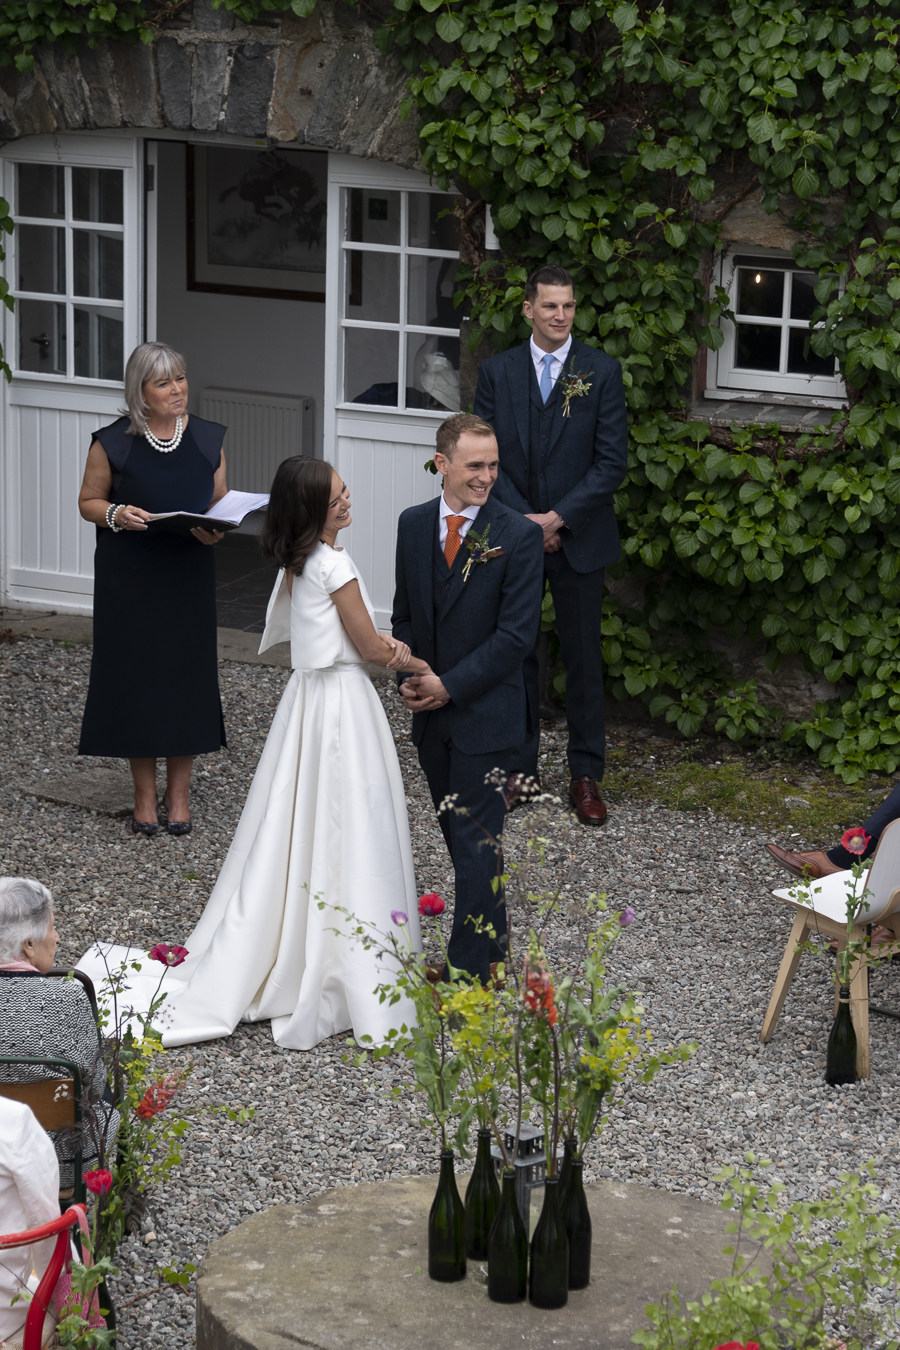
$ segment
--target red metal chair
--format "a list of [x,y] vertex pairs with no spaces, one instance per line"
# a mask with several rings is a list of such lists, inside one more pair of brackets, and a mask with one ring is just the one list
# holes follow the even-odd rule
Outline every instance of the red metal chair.
[[71,1258],[70,1233],[73,1228],[80,1225],[79,1211],[84,1217],[85,1205],[72,1205],[59,1218],[39,1227],[16,1234],[0,1236],[0,1251],[32,1244],[56,1236],[56,1243],[49,1263],[28,1308],[21,1345],[23,1350],[40,1350],[44,1342],[43,1332],[45,1319],[50,1309],[52,1296],[61,1275]]

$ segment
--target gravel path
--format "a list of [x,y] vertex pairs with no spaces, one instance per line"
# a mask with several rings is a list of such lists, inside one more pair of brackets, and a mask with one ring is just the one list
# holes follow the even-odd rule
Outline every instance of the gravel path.
[[[613,976],[645,991],[646,1025],[662,1044],[695,1037],[701,1046],[693,1061],[630,1093],[588,1155],[587,1176],[610,1175],[714,1200],[718,1167],[740,1162],[746,1149],[774,1158],[791,1198],[817,1195],[840,1171],[874,1158],[888,1210],[900,1199],[898,1068],[899,1023],[873,1018],[871,1079],[851,1088],[829,1090],[821,1080],[831,1001],[829,962],[805,955],[774,1042],[760,1047],[758,1032],[790,926],[790,912],[767,895],[777,880],[757,833],[742,826],[623,800],[615,803],[604,830],[582,828],[561,807],[551,809],[550,875],[565,884],[566,905],[550,926],[550,951],[557,960],[578,949],[584,894],[605,889],[616,907],[634,906],[638,919],[617,946]],[[120,1248],[122,1272],[113,1290],[121,1312],[120,1350],[178,1348],[193,1345],[193,1295],[168,1288],[154,1293],[156,1267],[200,1260],[210,1240],[272,1203],[301,1203],[335,1185],[434,1170],[434,1144],[418,1126],[419,1112],[405,1064],[388,1061],[364,1070],[344,1065],[342,1037],[306,1053],[279,1050],[264,1025],[243,1025],[228,1039],[168,1054],[168,1067],[194,1061],[184,1104],[254,1105],[255,1118],[243,1127],[206,1115],[191,1132],[168,1191],[152,1196],[142,1231]],[[45,770],[73,766],[91,650],[32,639],[0,647],[0,873],[37,876],[55,892],[63,960],[74,960],[96,937],[137,944],[181,940],[201,913],[228,845],[288,672],[275,668],[224,662],[221,677],[230,750],[197,763],[196,833],[187,838],[134,839],[121,820],[42,802],[22,790]],[[390,685],[378,682],[396,737],[408,792],[419,890],[452,895],[452,872],[407,735],[407,720]],[[557,733],[545,733],[544,780],[553,791],[565,790],[563,740]],[[900,1008],[900,967],[887,963],[873,975],[874,1000]],[[616,725],[611,734],[641,759],[649,754],[648,733]],[[507,831],[510,856],[521,856],[525,825],[520,811]],[[792,839],[794,848],[824,843]]]

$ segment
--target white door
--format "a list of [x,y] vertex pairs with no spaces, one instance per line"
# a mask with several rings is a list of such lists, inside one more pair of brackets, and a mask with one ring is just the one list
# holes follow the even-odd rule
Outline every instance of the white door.
[[329,167],[325,397],[325,454],[351,488],[354,522],[348,533],[347,544],[366,581],[380,626],[389,624],[392,601],[396,522],[401,510],[438,494],[441,481],[423,467],[433,456],[436,427],[459,408],[460,315],[452,304],[459,257],[457,226],[452,207],[463,199],[433,189],[424,175],[376,162],[331,153]]
[[92,431],[114,419],[123,407],[125,357],[140,339],[139,159],[137,138],[80,135],[25,138],[0,151],[0,191],[10,205],[16,228],[7,239],[6,274],[15,298],[15,313],[6,315],[3,346],[14,377],[9,385],[0,378],[3,426],[0,492],[3,543],[0,558],[0,592],[5,602],[90,613],[95,532],[78,514],[77,497]]

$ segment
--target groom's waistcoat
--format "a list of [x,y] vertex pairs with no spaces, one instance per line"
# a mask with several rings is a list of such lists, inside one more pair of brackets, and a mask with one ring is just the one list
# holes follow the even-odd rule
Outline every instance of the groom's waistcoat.
[[442,612],[454,574],[464,565],[466,553],[464,546],[460,547],[452,568],[448,567],[446,559],[440,546],[438,531],[435,528],[433,548],[433,603],[435,627],[435,660],[439,670],[442,666],[440,647],[440,627],[438,621]]

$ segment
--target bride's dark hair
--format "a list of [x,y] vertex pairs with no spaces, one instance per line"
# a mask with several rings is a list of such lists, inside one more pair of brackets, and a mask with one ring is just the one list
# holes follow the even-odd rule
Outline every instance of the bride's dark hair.
[[274,559],[282,567],[296,575],[301,574],[307,557],[319,541],[326,522],[331,493],[333,468],[328,462],[305,456],[292,456],[281,462],[274,477],[264,523],[260,533],[260,545],[263,555]]

